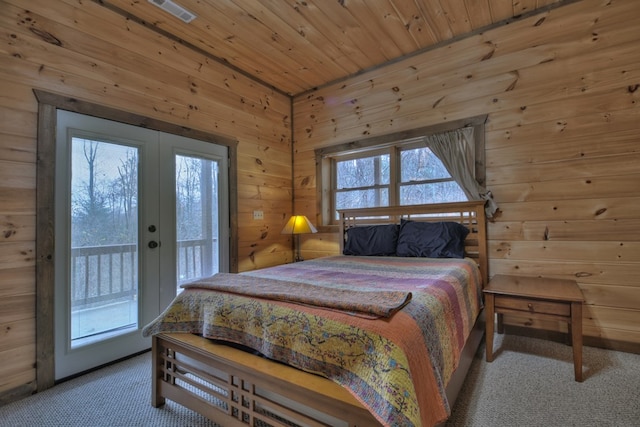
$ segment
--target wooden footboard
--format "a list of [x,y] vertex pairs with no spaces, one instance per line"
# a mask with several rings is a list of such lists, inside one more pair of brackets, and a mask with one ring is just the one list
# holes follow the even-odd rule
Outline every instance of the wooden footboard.
[[169,399],[189,408],[226,427],[245,426],[257,427],[326,426],[367,427],[381,426],[379,422],[346,390],[329,380],[255,355],[190,334],[158,334],[153,337],[152,345],[153,359],[152,403],[154,407],[162,406]]
[[[381,425],[348,391],[332,381],[316,375],[306,373],[294,368],[191,334],[158,334],[153,336],[152,345],[153,362],[152,403],[154,407],[162,406],[169,399],[193,410],[225,427],[293,427],[297,426],[372,427]],[[475,353],[481,341],[484,329],[483,316],[480,316],[463,350],[459,365],[446,390],[449,403],[453,406]]]

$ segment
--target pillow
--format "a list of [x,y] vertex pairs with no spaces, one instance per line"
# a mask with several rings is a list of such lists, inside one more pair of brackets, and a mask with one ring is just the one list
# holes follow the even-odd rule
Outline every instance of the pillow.
[[384,256],[395,255],[396,250],[399,226],[396,224],[389,224],[387,225],[359,226],[347,229],[346,234],[346,240],[343,251],[343,255],[378,256]]
[[464,258],[464,242],[469,230],[464,226],[455,222],[419,222],[415,221],[401,220],[401,223],[396,251],[396,256],[413,257],[446,258]]

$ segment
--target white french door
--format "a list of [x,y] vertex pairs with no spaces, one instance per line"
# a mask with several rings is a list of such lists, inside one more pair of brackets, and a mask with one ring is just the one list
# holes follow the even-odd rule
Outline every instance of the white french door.
[[111,121],[60,110],[57,115],[55,237],[55,379],[62,379],[149,348],[150,340],[141,336],[141,329],[161,312],[175,296],[182,282],[228,270],[228,246],[229,236],[227,147]]

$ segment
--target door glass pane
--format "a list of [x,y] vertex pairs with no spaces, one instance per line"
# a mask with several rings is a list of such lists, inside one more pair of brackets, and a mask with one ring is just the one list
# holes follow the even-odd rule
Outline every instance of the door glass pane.
[[181,291],[180,285],[195,279],[212,275],[219,272],[218,206],[218,172],[219,166],[217,161],[199,157],[183,155],[176,155],[176,233],[177,239],[176,252],[178,293]]
[[137,328],[138,306],[138,148],[96,140],[73,137],[71,143],[71,250],[70,268],[71,347],[90,343]]

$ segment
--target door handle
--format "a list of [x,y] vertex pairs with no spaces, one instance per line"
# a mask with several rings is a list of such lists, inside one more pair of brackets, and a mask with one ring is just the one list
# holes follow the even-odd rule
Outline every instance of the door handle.
[[151,240],[153,241],[149,241],[148,246],[149,248],[153,249],[158,247],[159,246],[158,242]]

